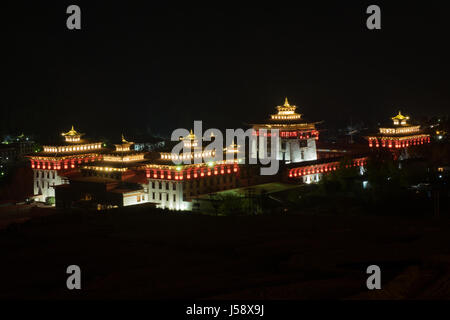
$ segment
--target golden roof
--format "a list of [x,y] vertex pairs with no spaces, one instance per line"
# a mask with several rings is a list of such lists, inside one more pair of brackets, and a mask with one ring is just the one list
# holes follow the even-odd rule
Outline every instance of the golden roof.
[[133,142],[127,141],[122,132],[121,139],[122,144],[115,144],[116,150],[117,151],[126,152],[131,151],[130,148],[131,145],[135,143]]
[[401,114],[401,111],[399,111],[398,115],[397,115],[394,117],[392,117],[392,120],[409,120],[409,116],[405,116]]
[[191,129],[189,134],[186,136],[180,139],[183,140],[195,140],[196,138],[195,134],[193,133],[192,129]]
[[288,101],[288,99],[286,96],[285,101],[283,106],[277,106],[277,109],[280,111],[294,111],[297,107],[294,105],[291,106]]
[[65,133],[62,133],[62,136],[80,136],[83,134],[76,132],[78,131],[74,130],[73,124],[71,130]]
[[294,105],[290,105],[286,96],[285,100],[284,105],[280,106],[277,106],[278,113],[276,114],[271,115],[271,119],[274,120],[290,120],[290,121],[294,120],[298,120],[301,118],[301,114],[296,113],[295,111],[297,107]]
[[122,132],[121,140],[122,138],[122,143],[130,143],[130,142],[126,140]]

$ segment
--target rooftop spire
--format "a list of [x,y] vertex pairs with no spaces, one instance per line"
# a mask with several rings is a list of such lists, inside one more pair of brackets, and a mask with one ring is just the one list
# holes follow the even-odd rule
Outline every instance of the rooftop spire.
[[71,127],[71,130],[66,133],[61,134],[64,136],[77,136],[82,134],[79,133],[75,130],[73,124]]
[[394,125],[407,125],[407,120],[409,120],[409,116],[403,116],[400,110],[396,116],[391,118],[393,121]]
[[297,107],[294,105],[290,105],[286,96],[285,99],[284,105],[280,106],[277,106],[278,113],[273,115],[271,115],[271,119],[274,120],[297,120],[301,118],[301,115],[295,112],[295,111]]
[[407,119],[408,121],[409,117],[407,116],[402,115],[401,110],[400,112],[399,110],[398,115],[397,115],[391,119],[396,120],[402,120]]
[[66,141],[71,142],[79,142],[81,137],[83,134],[78,132],[75,130],[73,124],[70,131],[63,133],[62,132],[62,136],[64,136]]

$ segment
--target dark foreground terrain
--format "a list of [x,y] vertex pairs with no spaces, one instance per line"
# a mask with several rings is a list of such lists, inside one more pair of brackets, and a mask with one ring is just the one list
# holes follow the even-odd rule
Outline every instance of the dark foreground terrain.
[[[338,215],[240,216],[220,217],[172,213],[164,213],[148,208],[128,208],[101,214],[85,212],[58,212],[50,216],[38,217],[21,224],[13,224],[0,231],[0,298],[55,299],[96,299],[119,298],[161,299],[172,298],[236,299],[368,299],[429,299],[450,297],[450,224],[448,219],[416,218],[400,218]],[[372,264],[380,265],[382,272],[382,290],[369,293],[366,288],[366,267]],[[73,264],[80,265],[82,272],[82,291],[70,291],[66,289],[66,267]]]

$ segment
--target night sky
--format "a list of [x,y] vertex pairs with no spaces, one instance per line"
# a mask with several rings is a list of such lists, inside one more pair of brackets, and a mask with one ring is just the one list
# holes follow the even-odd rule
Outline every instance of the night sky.
[[[15,3],[2,8],[2,50],[6,55],[2,74],[7,83],[2,89],[0,131],[34,133],[43,137],[57,134],[73,125],[89,135],[117,136],[123,133],[145,131],[168,134],[177,127],[191,128],[194,120],[203,120],[206,127],[235,128],[269,116],[286,96],[308,120],[323,121],[330,127],[357,121],[379,121],[391,117],[399,109],[415,118],[419,116],[447,113],[450,105],[449,21],[447,8],[438,2],[379,4],[382,11],[382,31],[371,31],[366,28],[366,7],[372,3],[322,2],[313,7],[309,4],[295,6],[274,2],[272,7],[255,4],[245,7],[239,2],[213,2],[208,6],[186,2],[182,5],[174,2],[92,1],[45,1],[44,4]],[[71,4],[80,5],[82,13],[82,30],[74,31],[66,29],[66,7]]]

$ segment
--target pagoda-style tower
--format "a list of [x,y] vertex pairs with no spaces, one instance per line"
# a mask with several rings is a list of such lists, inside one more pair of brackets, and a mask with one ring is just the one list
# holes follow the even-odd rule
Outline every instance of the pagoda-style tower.
[[89,142],[80,138],[85,134],[77,132],[72,125],[71,130],[61,135],[64,137],[64,142],[43,146],[43,151],[27,156],[30,160],[34,175],[34,179],[33,183],[34,189],[34,195],[41,201],[46,201],[47,197],[55,197],[55,192],[53,187],[67,182],[65,178],[70,171],[84,163],[95,161],[101,158],[102,142]]
[[145,152],[132,150],[131,147],[134,143],[126,140],[122,134],[121,143],[115,144],[115,150],[113,151],[104,152],[101,160],[85,164],[81,167],[83,175],[114,179],[118,181],[123,181],[135,175],[135,172],[139,170],[145,170],[145,164],[148,162],[145,158]]
[[369,147],[374,148],[386,148],[394,150],[400,150],[400,157],[405,158],[407,157],[407,148],[418,145],[430,142],[430,135],[425,133],[421,130],[420,125],[412,125],[408,123],[410,116],[405,116],[400,112],[394,117],[392,117],[393,125],[386,127],[380,127],[378,134],[367,137],[369,143]]
[[77,132],[72,125],[72,126],[71,130],[65,133],[62,133],[62,136],[64,136],[66,142],[80,142],[81,140],[81,136],[85,135],[82,133]]
[[[271,115],[270,119],[262,124],[253,124],[253,134],[259,137],[252,142],[251,157],[262,159],[270,156],[270,152],[275,152],[277,160],[282,160],[288,163],[294,163],[313,160],[317,160],[316,145],[316,140],[318,140],[319,133],[315,126],[316,123],[308,123],[302,119],[302,115],[296,112],[297,106],[289,104],[287,97],[282,106],[277,106],[277,113]],[[270,145],[270,138],[273,129],[279,129],[276,146]],[[259,130],[266,129],[266,134]]]
[[115,151],[109,153],[105,153],[103,157],[103,162],[115,162],[120,164],[125,163],[144,160],[145,152],[131,150],[131,146],[135,143],[126,140],[122,133],[121,143],[115,145]]
[[183,141],[183,146],[187,148],[191,148],[194,150],[200,150],[202,149],[198,139],[193,132],[192,129],[191,129],[189,134],[186,136],[179,139]]
[[206,151],[204,150],[201,142],[193,132],[191,128],[189,135],[180,138],[180,141],[183,141],[183,147],[188,151],[184,153],[184,151],[179,154],[168,152],[161,152],[161,159],[166,160],[170,160],[174,161],[177,160],[181,160],[184,162],[202,162],[204,158],[210,157],[214,157],[215,152],[211,150]]

